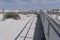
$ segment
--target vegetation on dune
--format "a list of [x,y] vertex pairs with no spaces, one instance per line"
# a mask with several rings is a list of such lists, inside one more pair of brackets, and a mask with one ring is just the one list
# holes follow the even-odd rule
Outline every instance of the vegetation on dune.
[[18,13],[10,12],[6,13],[5,12],[3,19],[4,20],[10,18],[16,19],[14,20],[20,19],[20,17]]

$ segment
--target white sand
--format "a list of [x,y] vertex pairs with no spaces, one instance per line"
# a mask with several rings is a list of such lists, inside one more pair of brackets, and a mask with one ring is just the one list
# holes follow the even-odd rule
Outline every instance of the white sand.
[[[8,19],[7,19],[4,21],[0,21],[0,40],[14,40],[19,33],[27,22],[30,18],[32,18],[32,16],[30,17],[26,17],[26,15],[19,15],[21,16],[21,20]],[[3,15],[0,14],[0,20],[2,20]]]

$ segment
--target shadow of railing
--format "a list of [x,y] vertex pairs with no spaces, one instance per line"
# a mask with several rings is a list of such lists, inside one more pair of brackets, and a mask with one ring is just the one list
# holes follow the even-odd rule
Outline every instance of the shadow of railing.
[[43,28],[41,20],[40,15],[38,15],[37,18],[35,29],[33,40],[46,40],[45,37]]

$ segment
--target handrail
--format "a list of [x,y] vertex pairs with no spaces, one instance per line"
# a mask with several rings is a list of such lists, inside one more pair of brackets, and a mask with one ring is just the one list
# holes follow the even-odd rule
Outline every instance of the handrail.
[[[43,16],[43,20],[44,20],[44,18],[48,20],[49,23],[55,32],[58,36],[60,39],[60,22],[57,20],[53,18],[47,13],[43,12],[45,13],[41,13],[38,15]],[[48,32],[49,33],[51,33],[49,31],[50,27],[48,26],[49,27]],[[53,24],[53,23],[56,25],[55,27]],[[49,34],[48,35],[49,38]],[[44,22],[45,21],[43,21],[43,22]],[[58,28],[58,29],[57,30],[57,28]]]
[[51,26],[54,30],[60,39],[60,34],[52,24],[50,23]]
[[43,14],[46,15],[49,19],[49,20],[53,21],[60,29],[60,22],[55,19],[52,18],[49,14],[45,13]]
[[60,39],[60,32],[57,30],[56,29],[51,22],[51,21],[55,23],[60,30],[60,24],[57,20],[52,18],[49,14],[45,13],[45,14],[49,19],[47,20],[50,20],[50,24],[51,26],[59,37]]

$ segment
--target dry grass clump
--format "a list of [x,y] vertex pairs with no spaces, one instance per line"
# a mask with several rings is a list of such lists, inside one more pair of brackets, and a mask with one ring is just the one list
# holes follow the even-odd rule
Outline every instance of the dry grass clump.
[[3,19],[4,20],[10,18],[12,18],[16,20],[20,19],[20,17],[18,13],[10,12],[6,13],[5,12]]

